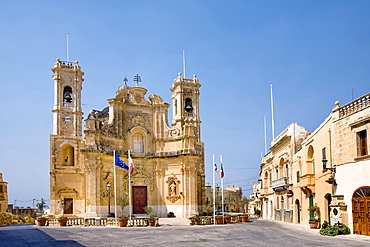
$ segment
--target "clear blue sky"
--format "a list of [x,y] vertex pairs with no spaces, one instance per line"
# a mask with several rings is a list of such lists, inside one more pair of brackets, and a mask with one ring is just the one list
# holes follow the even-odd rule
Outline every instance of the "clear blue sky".
[[82,95],[85,116],[92,109],[103,109],[107,104],[106,99],[114,97],[116,89],[123,84],[122,79],[127,76],[131,86],[134,74],[141,75],[143,87],[149,90],[148,94],[159,94],[166,102],[171,103],[171,93],[169,89],[178,72],[182,72],[182,49],[186,50],[186,74],[188,78],[196,73],[201,84],[201,102],[202,140],[205,144],[207,182],[212,182],[212,154],[223,156],[226,178],[225,182],[242,187],[247,196],[251,191],[247,179],[253,183],[258,179],[261,154],[264,150],[263,117],[267,118],[267,141],[271,142],[270,84],[273,84],[275,105],[275,130],[276,136],[292,122],[296,122],[310,131],[314,130],[328,115],[337,100],[344,104],[352,100],[352,91],[355,98],[370,92],[370,1],[238,1],[196,0],[178,1],[174,0],[120,1],[24,1],[2,0],[0,8],[0,81],[1,85],[0,158],[0,171],[9,185],[9,202],[22,206],[22,201],[44,198],[49,199],[49,136],[52,132],[53,85],[51,68],[57,58],[66,59],[66,33],[69,33],[70,61],[78,60],[85,74]]

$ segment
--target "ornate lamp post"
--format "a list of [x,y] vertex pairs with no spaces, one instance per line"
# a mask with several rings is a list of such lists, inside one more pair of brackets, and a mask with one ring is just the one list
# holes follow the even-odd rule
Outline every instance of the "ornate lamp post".
[[111,216],[110,205],[111,189],[111,186],[109,182],[108,182],[106,186],[108,197],[108,217],[109,217]]

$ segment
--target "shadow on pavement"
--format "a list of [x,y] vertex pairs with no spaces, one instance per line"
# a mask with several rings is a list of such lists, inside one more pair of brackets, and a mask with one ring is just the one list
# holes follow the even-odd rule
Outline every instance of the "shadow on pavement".
[[11,225],[7,226],[0,226],[0,247],[10,246],[14,247],[21,246],[74,246],[72,247],[79,246],[84,246],[73,240],[57,240],[53,238],[44,232],[40,230],[34,225]]

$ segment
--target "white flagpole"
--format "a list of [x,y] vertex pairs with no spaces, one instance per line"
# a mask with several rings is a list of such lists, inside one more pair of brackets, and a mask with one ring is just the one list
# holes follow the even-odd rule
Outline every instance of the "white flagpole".
[[128,169],[129,177],[129,217],[131,224],[132,222],[132,207],[131,203],[132,205],[131,198],[131,171],[130,156],[130,150],[128,150],[128,159],[129,171]]
[[215,184],[215,173],[216,173],[214,165],[215,165],[214,156],[213,154],[213,163],[212,165],[213,169],[212,167],[213,171],[213,210],[214,208],[213,217],[214,225],[216,224],[215,219],[215,214],[216,208],[215,209],[216,202],[215,202],[216,200],[215,194],[216,195],[215,191],[216,193],[215,189],[216,191]]
[[115,152],[116,152],[114,149],[113,155],[114,163],[113,161],[114,169],[114,197],[115,209],[114,207],[115,213],[115,218],[117,221],[117,193],[116,178],[116,168],[115,159],[116,161],[115,156],[116,155]]
[[[222,205],[223,219],[224,221],[224,189],[223,180],[223,176],[221,179],[222,193]],[[222,155],[220,155],[220,163],[223,167],[222,162]]]
[[186,78],[186,64],[185,55],[185,51],[183,48],[183,72],[184,74],[183,78]]
[[275,137],[275,133],[274,118],[274,109],[273,98],[273,94],[272,83],[270,86],[271,102],[271,107],[272,123],[272,141],[273,141]]

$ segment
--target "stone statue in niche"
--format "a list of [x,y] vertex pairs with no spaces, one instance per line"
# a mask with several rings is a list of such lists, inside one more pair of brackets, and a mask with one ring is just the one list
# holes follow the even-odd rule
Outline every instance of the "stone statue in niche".
[[176,183],[173,181],[170,185],[170,191],[169,195],[171,196],[175,196],[176,194]]

